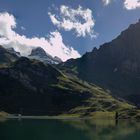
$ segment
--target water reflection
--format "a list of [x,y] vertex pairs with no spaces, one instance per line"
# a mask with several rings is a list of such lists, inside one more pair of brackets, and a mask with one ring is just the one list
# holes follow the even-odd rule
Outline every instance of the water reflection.
[[135,140],[140,139],[140,122],[136,121],[128,121],[124,120],[118,121],[117,122],[113,120],[84,120],[86,121],[82,121],[70,122],[70,124],[75,128],[84,131],[84,132],[90,140],[123,140]]
[[59,120],[61,121],[55,120],[24,120],[18,121],[14,120],[16,121],[6,121],[0,122],[0,138],[3,140],[140,140],[140,122],[138,121],[130,121],[122,120],[117,122],[113,120]]

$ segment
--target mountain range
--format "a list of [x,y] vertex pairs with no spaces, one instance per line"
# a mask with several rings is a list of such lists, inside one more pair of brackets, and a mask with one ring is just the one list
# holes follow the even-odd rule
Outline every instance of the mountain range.
[[[22,109],[22,114],[29,115],[49,115],[72,114],[83,116],[94,116],[94,113],[99,112],[119,112],[120,118],[127,118],[132,116],[136,118],[140,118],[140,112],[138,109],[140,105],[140,42],[139,38],[140,34],[140,20],[138,23],[131,25],[128,29],[124,31],[115,39],[108,43],[103,44],[99,49],[94,48],[92,52],[88,52],[80,58],[76,59],[72,59],[62,63],[60,59],[56,58],[53,62],[48,64],[48,59],[53,58],[40,48],[37,48],[33,50],[29,58],[19,56],[0,46],[0,109],[10,113],[19,113]],[[54,62],[58,62],[56,66]],[[44,58],[47,61],[44,63]]]
[[96,84],[102,88],[110,90],[111,94],[114,96],[120,97],[124,99],[129,101],[138,106],[140,106],[140,38],[139,40],[140,34],[140,20],[138,23],[130,25],[128,29],[124,31],[115,39],[108,43],[101,45],[99,49],[95,48],[94,48],[92,52],[88,52],[79,59],[73,60],[69,60],[65,63],[61,64],[61,66],[66,67],[63,69],[68,69],[66,73],[72,72],[68,70],[71,70],[76,75],[80,78],[86,81]]

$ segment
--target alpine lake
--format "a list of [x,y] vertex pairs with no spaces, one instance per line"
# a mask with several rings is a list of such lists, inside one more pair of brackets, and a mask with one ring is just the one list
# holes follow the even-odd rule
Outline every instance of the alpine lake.
[[3,140],[140,140],[140,121],[132,120],[120,120],[116,121],[114,120],[110,120],[94,119],[96,120],[90,119],[61,119],[63,120],[51,119],[22,119],[20,120],[15,119],[11,120],[1,120],[0,123],[0,139]]

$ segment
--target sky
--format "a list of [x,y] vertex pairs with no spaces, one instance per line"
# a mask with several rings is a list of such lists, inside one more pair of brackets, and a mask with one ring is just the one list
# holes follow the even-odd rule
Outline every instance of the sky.
[[140,18],[140,0],[0,0],[0,44],[7,48],[13,47],[16,51],[20,52],[24,56],[28,56],[33,48],[41,47],[48,53],[54,57],[55,55],[65,61],[71,58],[76,58],[80,57],[85,53],[92,50],[95,47],[99,48],[102,44],[110,41],[115,38],[124,30],[128,28],[130,24],[136,23]]

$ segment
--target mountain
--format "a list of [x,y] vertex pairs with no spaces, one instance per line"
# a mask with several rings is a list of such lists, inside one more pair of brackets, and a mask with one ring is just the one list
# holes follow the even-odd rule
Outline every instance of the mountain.
[[125,118],[133,116],[133,117],[138,118],[140,117],[140,112],[136,108],[136,107],[130,104],[123,100],[118,99],[111,96],[109,92],[95,85],[91,84],[79,79],[72,75],[67,75],[63,72],[53,66],[49,64],[45,64],[37,60],[33,60],[23,57],[19,57],[15,62],[10,62],[8,66],[0,68],[0,109],[9,113],[21,113],[25,115],[56,115],[65,114],[81,116],[93,116],[97,112],[101,112],[105,113],[109,112],[113,114],[117,111],[119,112],[121,118]]
[[1,46],[0,47],[0,66],[3,66],[15,61],[16,60],[18,59],[18,56],[5,49]]
[[16,52],[13,48],[7,48],[7,52],[8,51],[12,54],[14,54],[18,56],[19,58],[20,56],[20,52]]
[[95,48],[94,48],[92,52],[88,52],[81,58],[74,60],[73,59],[69,60],[65,63],[61,63],[61,69],[65,71],[67,73],[72,73],[76,75],[80,78],[86,81],[96,84],[102,88],[110,90],[111,94],[114,96],[120,97],[129,101],[133,103],[138,106],[140,106],[140,20],[138,23],[130,25],[129,28],[124,31],[115,39],[108,43],[101,45],[99,49]]
[[33,49],[30,55],[29,54],[29,58],[39,60],[45,63],[52,64],[58,64],[62,62],[63,61],[59,58],[55,56],[56,57],[53,57],[45,52],[41,47],[36,47],[38,48]]

